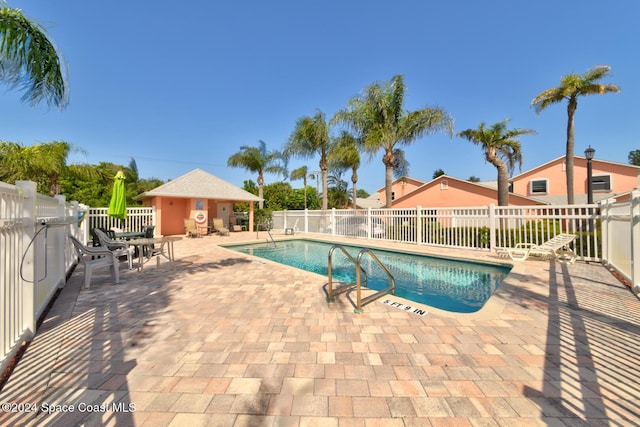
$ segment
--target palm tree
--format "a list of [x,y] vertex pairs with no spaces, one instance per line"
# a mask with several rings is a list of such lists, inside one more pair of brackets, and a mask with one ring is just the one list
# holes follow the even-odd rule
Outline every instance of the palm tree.
[[327,182],[328,154],[331,149],[332,143],[329,133],[329,125],[326,120],[324,113],[319,111],[312,117],[306,116],[299,119],[285,147],[284,152],[286,157],[297,156],[304,158],[310,158],[316,155],[320,155],[319,165],[322,177],[322,209],[326,210],[328,206]]
[[357,186],[358,176],[357,171],[360,166],[360,154],[358,148],[358,141],[353,135],[348,132],[343,130],[335,140],[335,144],[328,157],[330,166],[337,169],[351,169],[352,173],[351,177],[352,185],[352,193],[353,195],[352,202],[353,210],[357,208],[356,198],[357,192]]
[[349,203],[348,188],[348,183],[342,179],[343,170],[339,169],[334,169],[327,179],[328,183],[331,186],[328,190],[328,197],[330,200],[330,205],[334,208],[341,209],[347,207]]
[[52,42],[48,39],[43,28],[25,17],[19,9],[15,9],[4,6],[4,2],[0,2],[0,80],[8,83],[14,87],[18,87],[26,91],[21,99],[34,106],[44,101],[59,108],[64,108],[68,100],[68,89],[65,75],[66,71],[62,64],[61,58]]
[[259,191],[259,208],[262,209],[264,205],[263,197],[264,179],[264,173],[282,174],[286,176],[286,168],[278,162],[282,161],[283,157],[281,153],[276,150],[272,151],[267,151],[266,143],[260,139],[258,147],[248,146],[241,146],[239,151],[228,158],[227,165],[231,167],[240,167],[258,174],[257,180]]
[[70,152],[78,150],[65,141],[53,141],[51,142],[25,147],[20,144],[12,142],[0,142],[0,179],[11,183],[17,180],[30,180],[38,183],[38,192],[47,193],[53,197],[61,192],[60,178],[64,175],[86,178],[92,178],[96,176],[94,169],[87,165],[75,165],[71,168],[67,164],[67,158]]
[[308,166],[303,166],[296,169],[291,172],[290,176],[290,180],[294,180],[303,179],[304,191],[304,209],[307,210],[307,177],[309,176],[308,171]]
[[558,103],[564,100],[568,100],[567,112],[568,116],[566,147],[566,168],[567,204],[574,204],[574,116],[578,103],[578,96],[598,94],[602,95],[606,93],[612,92],[616,93],[621,91],[617,85],[597,83],[607,75],[612,67],[604,65],[594,67],[583,74],[569,74],[562,77],[559,86],[544,91],[535,97],[531,104],[538,114],[548,106],[552,104]]
[[464,138],[477,145],[480,145],[484,153],[486,161],[490,163],[496,167],[498,175],[497,181],[498,185],[498,206],[508,206],[509,202],[508,180],[509,174],[513,170],[516,165],[521,165],[522,161],[521,145],[518,140],[518,136],[526,134],[535,134],[535,130],[525,129],[507,129],[508,119],[503,121],[496,123],[489,128],[486,127],[484,122],[480,123],[478,129],[469,129],[459,132],[458,136]]
[[396,145],[408,145],[421,137],[445,130],[451,137],[453,133],[453,120],[447,112],[440,108],[426,107],[419,110],[408,112],[403,109],[405,88],[402,75],[395,75],[390,82],[385,84],[375,83],[365,89],[364,95],[352,98],[348,103],[347,109],[339,111],[334,117],[334,121],[348,126],[361,136],[365,151],[373,155],[382,149],[384,153],[382,161],[385,166],[385,181],[386,207],[390,208],[392,204],[392,174],[394,167]]

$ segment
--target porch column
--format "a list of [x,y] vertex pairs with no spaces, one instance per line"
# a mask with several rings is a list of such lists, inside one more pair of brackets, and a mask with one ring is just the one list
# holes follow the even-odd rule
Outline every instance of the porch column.
[[254,203],[255,202],[251,201],[249,203],[249,223],[247,232],[248,231],[253,231],[254,229]]

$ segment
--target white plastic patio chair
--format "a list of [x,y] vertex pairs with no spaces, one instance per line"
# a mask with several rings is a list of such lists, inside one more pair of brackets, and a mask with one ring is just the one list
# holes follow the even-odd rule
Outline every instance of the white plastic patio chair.
[[101,246],[106,247],[114,253],[116,257],[125,256],[127,257],[127,260],[129,269],[133,269],[132,264],[133,252],[134,248],[129,245],[126,241],[119,240],[115,240],[108,237],[106,233],[99,229],[94,229],[94,233],[98,238]]
[[84,288],[89,290],[90,286],[91,275],[94,268],[100,266],[111,266],[114,281],[117,285],[119,282],[119,262],[115,254],[106,247],[101,246],[93,247],[88,247],[84,245],[74,237],[69,234],[69,238],[73,244],[80,262],[84,265]]

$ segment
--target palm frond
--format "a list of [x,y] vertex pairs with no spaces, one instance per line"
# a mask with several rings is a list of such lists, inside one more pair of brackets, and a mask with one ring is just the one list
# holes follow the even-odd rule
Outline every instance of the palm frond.
[[23,100],[33,106],[45,101],[49,105],[53,105],[59,108],[64,108],[68,101],[68,89],[66,75],[66,69],[62,63],[61,56],[57,51],[53,43],[46,35],[45,30],[25,17],[20,10],[6,7],[0,7],[0,77],[7,83],[24,91]]

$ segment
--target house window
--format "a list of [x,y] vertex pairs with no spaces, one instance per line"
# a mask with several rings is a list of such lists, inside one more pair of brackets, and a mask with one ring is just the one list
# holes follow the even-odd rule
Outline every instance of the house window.
[[442,180],[440,184],[440,189],[443,190],[448,190],[448,180]]
[[592,187],[593,191],[611,191],[611,175],[601,175],[597,176],[592,176]]
[[392,191],[391,196],[391,200],[394,201],[395,199],[395,192]]
[[530,193],[535,194],[539,194],[548,193],[548,180],[546,179],[539,179],[537,180],[531,180],[530,183]]
[[509,182],[508,191],[509,193],[513,193],[513,190],[514,186],[513,182]]

